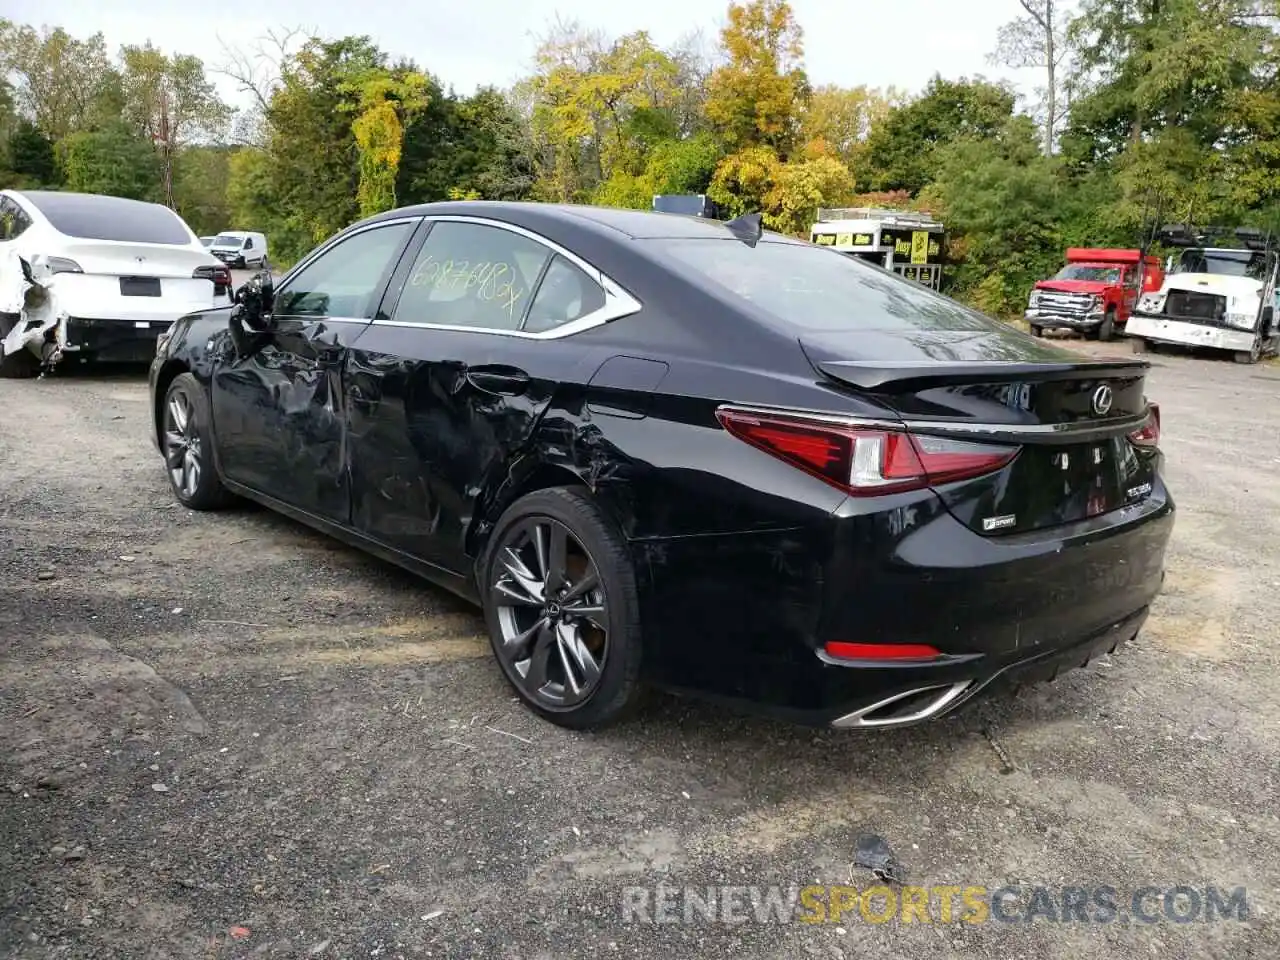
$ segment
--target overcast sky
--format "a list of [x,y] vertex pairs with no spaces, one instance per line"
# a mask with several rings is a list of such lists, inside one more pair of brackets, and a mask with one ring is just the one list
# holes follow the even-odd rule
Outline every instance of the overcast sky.
[[[59,25],[80,37],[102,30],[111,49],[149,39],[167,52],[193,53],[212,65],[224,60],[219,40],[247,47],[270,27],[301,26],[325,36],[368,34],[389,54],[407,56],[464,94],[485,83],[503,87],[527,72],[537,36],[557,14],[615,35],[646,28],[658,44],[667,44],[699,26],[713,42],[728,6],[727,0],[466,0],[460,3],[413,3],[402,0],[269,0],[241,3],[177,0],[0,0],[0,15],[18,21]],[[917,91],[935,71],[950,78],[981,73],[991,78],[1009,78],[1028,92],[1038,79],[1034,71],[1011,71],[989,66],[984,58],[994,45],[998,26],[1021,12],[1017,0],[790,0],[804,33],[806,66],[813,82],[882,87],[893,85]],[[227,99],[242,103],[228,80],[217,79]]]

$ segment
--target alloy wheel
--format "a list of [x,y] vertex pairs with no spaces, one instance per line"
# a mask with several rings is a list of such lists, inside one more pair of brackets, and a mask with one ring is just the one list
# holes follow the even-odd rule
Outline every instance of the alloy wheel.
[[510,676],[526,696],[547,709],[570,709],[584,703],[598,687],[608,650],[608,620],[605,592],[596,563],[578,538],[562,522],[546,517],[532,517],[514,526],[498,547],[492,569],[491,590],[501,636],[495,649]]
[[196,426],[192,401],[183,390],[176,390],[170,396],[166,405],[164,427],[165,461],[174,487],[181,496],[188,499],[194,497],[199,486],[202,471],[201,442]]

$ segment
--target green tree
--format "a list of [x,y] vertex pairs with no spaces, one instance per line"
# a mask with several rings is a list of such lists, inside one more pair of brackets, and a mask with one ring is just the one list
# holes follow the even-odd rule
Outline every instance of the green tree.
[[43,186],[56,185],[59,180],[53,142],[29,121],[21,120],[9,137],[7,147],[8,168],[17,178],[19,183]]
[[836,158],[826,155],[799,157],[784,162],[767,146],[759,145],[741,150],[724,158],[717,167],[708,193],[711,198],[734,216],[750,212],[760,212],[766,227],[794,235],[806,235],[818,207],[839,205],[848,202],[853,195],[854,179],[848,168]]
[[894,104],[902,100],[902,95],[893,88],[883,92],[863,86],[844,88],[834,85],[825,85],[813,89],[800,119],[800,141],[811,149],[820,141],[825,145],[848,166],[855,166],[859,157],[859,147],[867,138],[872,128],[885,120]]
[[355,115],[351,127],[356,144],[359,161],[359,182],[357,192],[361,216],[371,216],[396,206],[396,184],[402,153],[405,122],[428,105],[430,83],[427,77],[410,67],[402,67],[392,72],[379,67],[344,83],[340,90],[355,100],[345,107]]
[[118,121],[97,131],[73,133],[59,141],[57,149],[66,189],[77,192],[105,194],[140,200],[156,201],[162,198],[161,172],[157,156],[149,144],[138,138],[126,123]]
[[785,158],[794,145],[802,108],[808,94],[808,82],[801,65],[803,54],[803,33],[787,0],[752,0],[746,3],[734,3],[729,6],[728,21],[721,34],[722,52],[726,62],[710,75],[705,110],[709,121],[730,151],[761,144],[772,148]]
[[214,234],[233,227],[229,198],[229,191],[231,150],[221,146],[188,146],[176,156],[174,184],[175,209],[197,234]]
[[1063,251],[1062,220],[1063,187],[1054,161],[1041,155],[1038,131],[1031,119],[1021,115],[1010,120],[993,136],[964,136],[943,144],[933,155],[938,177],[927,189],[922,199],[934,206],[949,227],[949,272],[954,292],[964,295],[982,310],[1001,316],[1020,310],[1034,281],[1043,277],[1059,263]]
[[97,33],[84,40],[77,40],[61,28],[43,27],[39,32],[33,27],[0,20],[0,76],[10,76],[14,85],[14,97],[19,110],[48,136],[56,141],[76,131],[95,128],[95,123],[110,119],[98,108],[97,99],[111,87],[115,72],[107,55],[103,35]]
[[1275,5],[1243,0],[1087,0],[1072,27],[1083,81],[1091,84],[1087,94],[1075,102],[1063,140],[1063,155],[1079,170],[1113,167],[1118,191],[1110,219],[1136,221],[1154,194],[1161,199],[1167,216],[1196,220],[1234,219],[1246,214],[1240,206],[1264,203],[1277,194],[1275,128],[1277,58]]
[[[280,232],[290,245],[303,236],[307,245],[318,243],[359,218],[359,150],[350,120],[359,103],[350,86],[353,81],[387,65],[384,55],[367,36],[328,40],[312,39],[282,64],[280,85],[272,95],[267,115],[269,135],[266,170],[257,171],[269,179],[269,189],[254,188],[253,195],[269,199],[272,208],[257,215],[264,220],[278,217],[286,228]],[[302,249],[281,247],[296,256],[306,251]],[[233,183],[240,168],[232,166]]]
[[174,207],[174,165],[176,157],[183,147],[194,140],[214,138],[221,133],[230,116],[230,110],[219,98],[212,84],[206,78],[202,62],[194,56],[182,55],[168,56],[148,43],[142,46],[125,46],[121,51],[124,114],[138,134],[154,145],[161,170],[163,202]]
[[572,23],[556,25],[539,47],[536,58],[538,68],[530,83],[531,124],[543,147],[539,173],[544,196],[561,200],[587,199],[598,184],[618,173],[637,175],[642,171],[647,150],[655,143],[679,135],[680,65],[654,45],[646,32],[631,33],[611,42]]
[[1008,87],[988,82],[981,77],[950,82],[935,74],[918,98],[889,112],[883,120],[873,126],[862,150],[858,169],[867,187],[877,190],[906,190],[916,194],[935,178],[939,169],[938,149],[948,143],[961,138],[980,140],[993,137],[1005,127],[1013,113],[1016,96]]

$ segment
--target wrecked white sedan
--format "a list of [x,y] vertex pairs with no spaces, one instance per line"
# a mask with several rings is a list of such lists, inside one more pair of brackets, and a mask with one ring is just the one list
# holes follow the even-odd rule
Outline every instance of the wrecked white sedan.
[[0,377],[30,377],[70,358],[142,363],[154,356],[157,339],[181,315],[230,304],[231,272],[211,255],[179,215],[163,205],[107,196],[61,192],[2,190],[0,194]]

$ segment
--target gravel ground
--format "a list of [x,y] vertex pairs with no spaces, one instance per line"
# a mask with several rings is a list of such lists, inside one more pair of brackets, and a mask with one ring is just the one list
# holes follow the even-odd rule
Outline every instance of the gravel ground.
[[[666,698],[634,723],[597,735],[572,734],[539,721],[514,702],[489,654],[478,615],[448,595],[285,520],[251,507],[205,516],[176,506],[146,436],[146,388],[140,371],[81,371],[38,381],[0,381],[0,955],[7,957],[151,957],[797,958],[801,957],[1272,958],[1278,955],[1280,688],[1275,624],[1280,618],[1280,368],[1159,355],[1149,385],[1163,406],[1169,478],[1180,506],[1166,590],[1144,635],[1109,659],[980,710],[918,729],[872,734],[812,732]],[[1184,923],[868,922],[855,911],[839,923],[622,922],[624,888],[657,885],[875,884],[870,871],[851,864],[858,836],[875,833],[891,845],[913,884],[1114,886],[1122,909],[1138,886],[1247,887],[1249,919]]]

